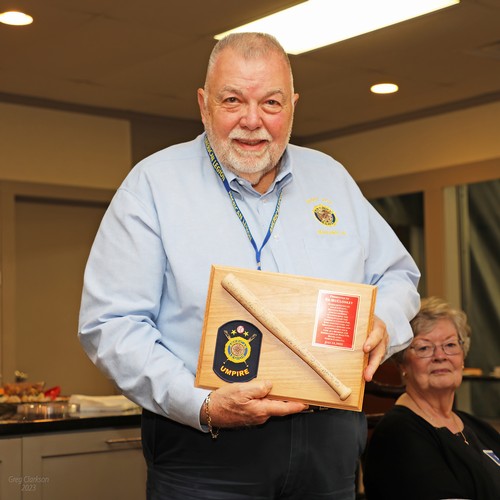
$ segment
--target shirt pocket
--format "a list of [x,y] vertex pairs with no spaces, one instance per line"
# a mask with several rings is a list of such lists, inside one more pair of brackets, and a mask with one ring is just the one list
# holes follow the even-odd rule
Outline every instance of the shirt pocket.
[[364,281],[365,257],[365,250],[360,239],[355,236],[345,235],[328,235],[312,239],[304,240],[303,242],[307,263],[310,269],[309,274],[314,277],[334,280],[360,283]]

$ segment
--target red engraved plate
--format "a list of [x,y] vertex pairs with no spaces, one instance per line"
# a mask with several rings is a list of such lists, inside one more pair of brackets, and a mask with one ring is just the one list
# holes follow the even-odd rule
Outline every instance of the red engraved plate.
[[313,345],[323,347],[327,347],[345,349],[353,349],[354,344],[359,300],[359,296],[334,293],[320,290],[318,296],[315,327],[314,330]]

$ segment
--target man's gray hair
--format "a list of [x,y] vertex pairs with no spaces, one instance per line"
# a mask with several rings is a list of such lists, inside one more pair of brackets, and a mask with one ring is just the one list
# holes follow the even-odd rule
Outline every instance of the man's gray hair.
[[221,52],[229,48],[235,51],[246,59],[255,58],[265,56],[271,53],[276,53],[282,56],[290,70],[290,74],[292,79],[292,89],[293,87],[293,76],[290,61],[288,55],[276,38],[270,34],[254,32],[245,32],[243,33],[232,33],[217,42],[212,51],[209,59],[205,83],[205,89],[207,86],[207,81],[212,71],[216,61]]

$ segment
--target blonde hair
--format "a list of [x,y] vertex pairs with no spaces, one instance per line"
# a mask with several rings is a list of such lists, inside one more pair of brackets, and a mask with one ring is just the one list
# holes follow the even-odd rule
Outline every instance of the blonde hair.
[[[437,321],[445,319],[452,322],[456,330],[464,352],[464,357],[467,356],[470,346],[470,341],[471,329],[465,313],[461,310],[455,309],[443,299],[436,297],[429,297],[421,300],[421,308],[417,314],[410,323],[415,338],[420,334],[430,332],[434,327]],[[404,360],[404,355],[408,348],[393,355],[393,359],[397,364],[401,365]]]

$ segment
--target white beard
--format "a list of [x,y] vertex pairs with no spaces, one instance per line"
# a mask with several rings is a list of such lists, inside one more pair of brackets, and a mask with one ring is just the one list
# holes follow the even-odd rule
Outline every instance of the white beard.
[[[266,173],[277,167],[284,152],[287,142],[283,148],[271,143],[272,138],[268,132],[264,130],[256,132],[250,132],[243,130],[233,130],[225,140],[220,140],[216,137],[210,124],[206,123],[205,128],[209,141],[219,160],[224,166],[237,175],[250,176],[252,184],[257,184]],[[245,140],[249,141],[264,140],[269,141],[268,145],[261,151],[250,151],[239,148],[233,139]]]

